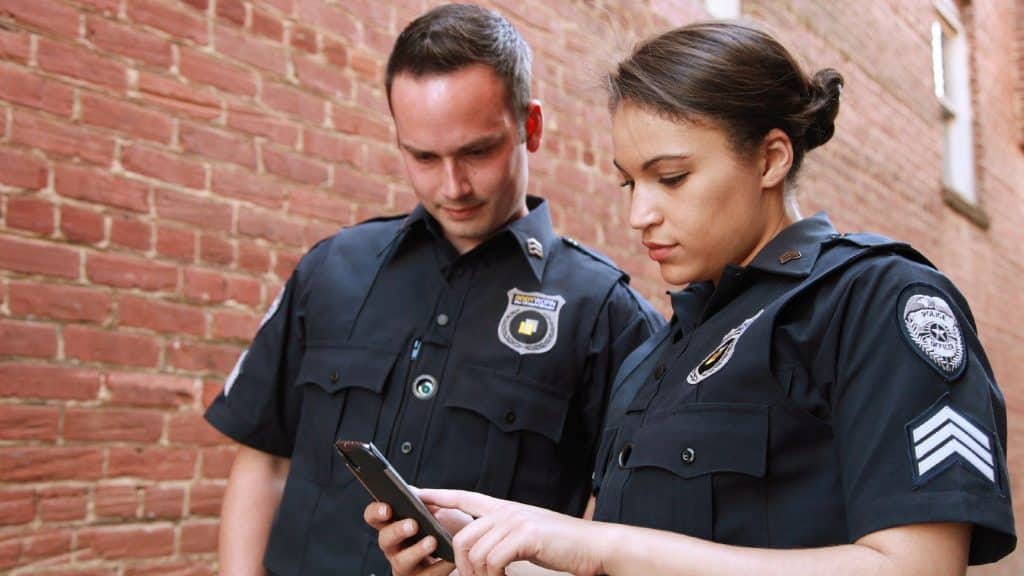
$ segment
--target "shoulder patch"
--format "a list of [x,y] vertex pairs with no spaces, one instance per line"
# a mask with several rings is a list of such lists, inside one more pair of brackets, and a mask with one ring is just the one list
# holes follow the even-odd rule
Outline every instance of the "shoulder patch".
[[951,405],[950,397],[947,392],[937,402],[906,425],[910,450],[914,485],[919,486],[924,484],[947,468],[958,463],[967,469],[975,472],[998,486],[999,478],[994,450],[997,446],[993,434]]
[[897,305],[898,323],[907,342],[918,355],[948,381],[952,381],[960,377],[966,366],[967,349],[965,345],[960,323],[950,303],[950,298],[942,291],[933,285],[922,283],[913,283],[904,288],[900,294]]
[[628,283],[631,278],[609,258],[605,255],[582,244],[577,240],[571,237],[562,237],[563,243],[601,263],[611,268],[622,275],[623,279]]

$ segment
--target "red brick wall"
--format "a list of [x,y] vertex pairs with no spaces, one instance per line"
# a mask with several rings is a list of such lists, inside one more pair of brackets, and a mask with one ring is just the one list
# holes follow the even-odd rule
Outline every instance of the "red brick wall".
[[[406,210],[415,202],[403,178],[381,87],[384,61],[396,31],[432,2],[354,0],[0,0],[0,572],[43,574],[212,574],[215,564],[217,512],[234,450],[199,418],[253,332],[263,311],[307,246],[334,230],[373,215]],[[745,0],[743,10],[772,28],[809,66],[837,66],[849,80],[834,142],[808,157],[802,184],[806,212],[825,207],[842,229],[872,229],[911,240],[954,277],[970,299],[1011,409],[1011,465],[1024,473],[1023,389],[1012,378],[1024,363],[1024,297],[1019,289],[1024,260],[1015,247],[1022,235],[1019,67],[1011,47],[1020,35],[1011,0],[975,1],[966,10],[973,48],[979,192],[992,224],[983,231],[943,203],[941,192],[941,126],[932,92],[928,35],[932,7],[928,0],[857,3]],[[491,3],[514,19],[535,49],[536,94],[546,103],[546,141],[532,158],[534,192],[551,197],[557,228],[607,251],[628,269],[646,295],[663,303],[663,286],[625,225],[627,198],[616,186],[599,73],[634,37],[705,15],[699,0],[647,0],[627,3],[499,0]],[[1016,574],[1024,563],[1015,557],[984,573]],[[1015,493],[1024,495],[1024,475],[1015,474]]]

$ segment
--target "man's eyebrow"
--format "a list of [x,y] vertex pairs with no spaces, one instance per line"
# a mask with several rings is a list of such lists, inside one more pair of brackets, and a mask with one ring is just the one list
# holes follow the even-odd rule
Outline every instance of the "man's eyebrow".
[[470,142],[458,148],[456,152],[458,154],[462,154],[499,144],[504,137],[504,134],[493,134],[491,135],[487,135]]

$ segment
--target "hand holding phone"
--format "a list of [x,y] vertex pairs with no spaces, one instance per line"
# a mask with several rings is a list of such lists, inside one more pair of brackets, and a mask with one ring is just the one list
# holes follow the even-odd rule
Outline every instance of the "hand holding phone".
[[375,500],[388,504],[393,512],[393,520],[414,519],[418,525],[418,532],[411,538],[417,541],[429,535],[436,539],[437,545],[434,555],[450,562],[454,562],[451,537],[447,530],[441,525],[375,446],[371,443],[345,440],[338,440],[335,445],[349,469]]

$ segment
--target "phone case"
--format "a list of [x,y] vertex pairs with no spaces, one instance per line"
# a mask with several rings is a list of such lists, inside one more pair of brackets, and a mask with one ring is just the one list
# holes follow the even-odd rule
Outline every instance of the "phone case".
[[419,531],[409,540],[416,542],[429,535],[434,536],[438,544],[433,556],[453,562],[454,558],[451,542],[451,536],[413,492],[396,471],[373,444],[355,441],[339,440],[336,444],[336,448],[354,475],[375,500],[389,504],[393,510],[392,519],[397,520],[411,518],[417,521]]

